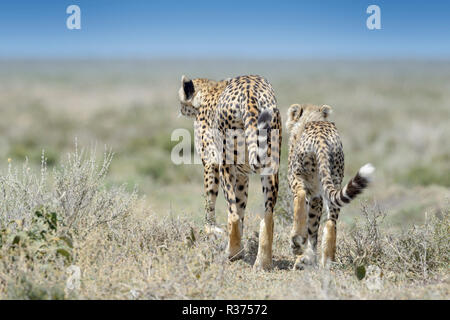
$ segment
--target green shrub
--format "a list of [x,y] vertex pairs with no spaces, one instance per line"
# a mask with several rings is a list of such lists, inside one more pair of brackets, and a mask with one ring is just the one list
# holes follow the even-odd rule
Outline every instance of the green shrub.
[[35,211],[30,223],[25,223],[24,219],[10,221],[5,227],[0,230],[0,251],[4,254],[15,255],[18,249],[26,251],[26,258],[31,259],[39,258],[53,252],[55,256],[60,256],[66,259],[66,263],[70,263],[73,259],[72,250],[73,246],[71,237],[67,234],[61,233],[61,229],[59,225],[62,221],[58,217],[56,212],[49,212],[44,206]]

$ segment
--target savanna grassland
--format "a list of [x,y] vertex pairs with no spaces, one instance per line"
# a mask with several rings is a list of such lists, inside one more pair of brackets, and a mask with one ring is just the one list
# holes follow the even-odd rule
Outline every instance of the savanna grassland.
[[[450,199],[450,63],[445,61],[158,61],[0,61],[0,299],[266,299],[406,299],[410,298],[449,299]],[[307,102],[331,105],[334,111],[331,117],[341,132],[346,159],[345,181],[364,164],[370,161],[376,167],[375,180],[365,194],[343,209],[338,224],[337,260],[328,271],[315,268],[291,272],[294,259],[288,246],[292,210],[286,179],[287,146],[286,129],[282,153],[281,191],[275,214],[274,270],[267,272],[251,271],[256,249],[258,217],[262,212],[261,186],[257,177],[251,179],[244,235],[246,252],[244,260],[231,263],[224,257],[225,237],[203,234],[203,182],[201,165],[175,165],[170,161],[171,149],[179,142],[170,140],[174,129],[185,128],[192,132],[192,120],[180,117],[177,95],[181,74],[218,79],[244,74],[259,74],[267,77],[274,87],[283,118],[290,104]],[[219,224],[225,225],[225,204],[221,193],[216,207]]]

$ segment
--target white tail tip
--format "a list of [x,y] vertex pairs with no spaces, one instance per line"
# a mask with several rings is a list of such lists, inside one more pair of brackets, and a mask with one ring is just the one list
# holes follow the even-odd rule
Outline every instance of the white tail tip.
[[371,179],[372,175],[375,170],[375,168],[372,164],[368,163],[369,164],[366,164],[362,167],[359,170],[359,175],[369,180]]

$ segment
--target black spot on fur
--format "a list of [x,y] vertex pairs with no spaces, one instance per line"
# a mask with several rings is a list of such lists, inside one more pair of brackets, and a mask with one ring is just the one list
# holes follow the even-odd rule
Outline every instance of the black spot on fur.
[[266,123],[270,122],[272,117],[271,113],[267,110],[264,110],[260,115],[258,119],[258,125],[265,123]]

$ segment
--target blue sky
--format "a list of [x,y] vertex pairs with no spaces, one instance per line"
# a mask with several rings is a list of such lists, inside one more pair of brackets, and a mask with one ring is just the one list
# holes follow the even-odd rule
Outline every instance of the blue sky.
[[[89,0],[79,1],[53,0],[28,1],[20,0],[4,1],[0,2],[0,58],[87,58],[91,57],[128,58],[346,58],[407,58],[450,59],[450,1],[365,1],[361,0],[295,1],[233,1],[199,1]],[[66,9],[71,3],[81,7],[81,30],[67,30],[66,25]],[[367,8],[371,3],[381,7],[381,30],[370,31],[366,28]]]

